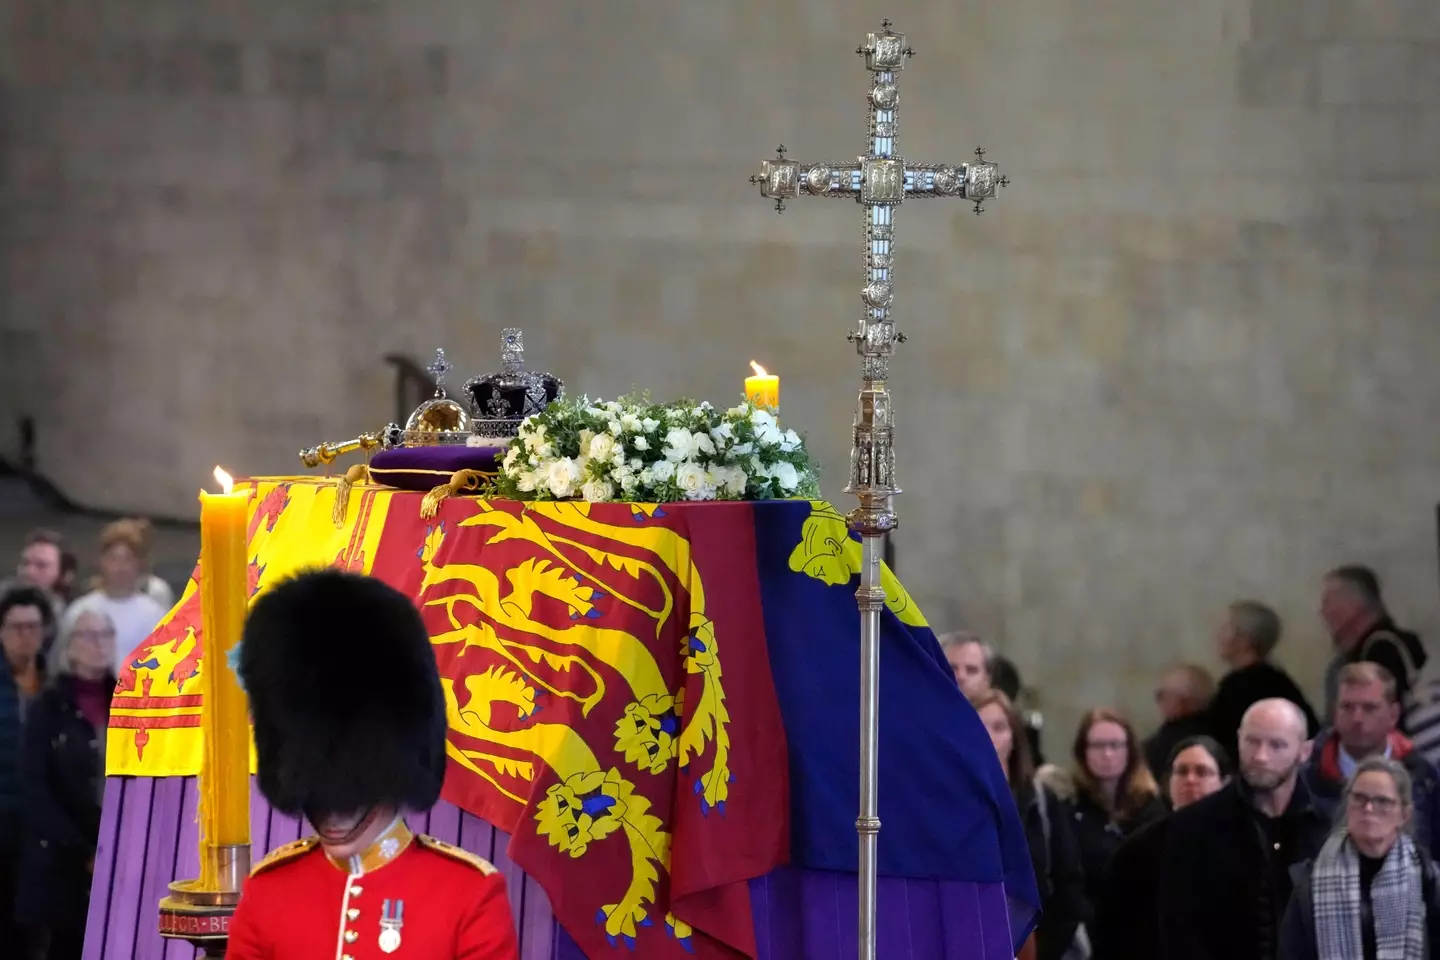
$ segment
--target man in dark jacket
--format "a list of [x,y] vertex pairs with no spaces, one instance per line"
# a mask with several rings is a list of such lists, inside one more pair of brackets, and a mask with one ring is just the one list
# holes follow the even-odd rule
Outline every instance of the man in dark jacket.
[[1233,757],[1239,756],[1237,733],[1242,717],[1253,704],[1266,699],[1283,699],[1295,704],[1306,721],[1306,738],[1313,737],[1321,727],[1303,693],[1286,671],[1271,662],[1270,658],[1282,635],[1282,623],[1278,614],[1269,606],[1254,600],[1240,600],[1229,605],[1226,618],[1215,635],[1218,653],[1230,669],[1220,682],[1208,711],[1210,735]]
[[1367,661],[1382,665],[1395,679],[1401,711],[1399,730],[1410,733],[1406,715],[1412,705],[1411,694],[1428,656],[1418,636],[1397,626],[1386,609],[1379,579],[1372,569],[1359,565],[1346,565],[1330,571],[1324,579],[1320,612],[1335,645],[1336,655],[1326,673],[1326,717],[1332,721],[1339,669],[1346,664]]
[[1429,853],[1436,837],[1440,835],[1440,770],[1413,749],[1411,743],[1397,728],[1400,712],[1396,682],[1385,668],[1376,663],[1362,662],[1345,665],[1338,674],[1335,727],[1317,737],[1312,755],[1302,774],[1315,794],[1329,801],[1337,801],[1360,760],[1382,754],[1401,763],[1410,775],[1413,788],[1412,822],[1415,840]]
[[1252,705],[1240,724],[1240,775],[1225,788],[1175,813],[1169,820],[1165,862],[1157,897],[1162,953],[1166,960],[1275,960],[1278,929],[1291,892],[1290,866],[1317,855],[1330,829],[1331,811],[1307,787],[1298,773],[1309,754],[1305,714],[1293,703],[1284,699],[1268,699]]
[[17,938],[14,922],[14,880],[17,869],[21,791],[20,759],[22,735],[21,692],[10,666],[12,653],[38,650],[42,637],[52,623],[50,606],[44,594],[32,587],[16,587],[0,594],[0,944],[14,943]]

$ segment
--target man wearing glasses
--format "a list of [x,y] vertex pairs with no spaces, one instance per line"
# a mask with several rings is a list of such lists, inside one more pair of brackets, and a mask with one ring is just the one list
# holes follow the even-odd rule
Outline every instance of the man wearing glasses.
[[1372,756],[1385,756],[1400,763],[1411,777],[1414,838],[1423,849],[1433,853],[1433,843],[1440,834],[1440,771],[1412,747],[1411,741],[1399,731],[1401,705],[1395,679],[1385,667],[1373,662],[1363,661],[1345,665],[1338,673],[1333,729],[1324,731],[1316,738],[1314,751],[1302,774],[1316,795],[1331,801],[1338,800],[1347,781],[1352,777],[1359,762]]

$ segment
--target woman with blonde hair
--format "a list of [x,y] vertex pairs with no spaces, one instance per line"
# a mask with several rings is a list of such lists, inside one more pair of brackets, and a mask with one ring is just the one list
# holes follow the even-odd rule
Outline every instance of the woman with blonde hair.
[[1064,807],[1053,792],[1035,780],[1035,769],[1023,721],[1008,697],[997,689],[988,689],[970,699],[989,733],[1024,825],[1043,913],[1032,943],[1026,946],[1037,960],[1060,960],[1066,956],[1088,916],[1084,895],[1079,853]]
[[1278,960],[1425,960],[1440,943],[1440,902],[1435,865],[1424,849],[1409,836],[1413,810],[1411,776],[1400,762],[1379,755],[1360,761],[1344,792],[1336,828],[1315,859],[1292,868],[1293,892],[1280,929]]
[[1166,811],[1156,782],[1146,764],[1140,744],[1128,719],[1116,710],[1101,707],[1090,710],[1081,719],[1072,747],[1072,768],[1073,796],[1068,798],[1085,878],[1086,897],[1093,909],[1103,890],[1103,877],[1112,857],[1123,841],[1141,827],[1165,817]]

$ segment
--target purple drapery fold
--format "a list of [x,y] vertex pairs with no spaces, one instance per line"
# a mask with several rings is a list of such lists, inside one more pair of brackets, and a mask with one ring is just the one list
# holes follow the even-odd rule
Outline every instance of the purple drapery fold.
[[[1015,916],[1008,905],[1003,885],[907,878],[880,877],[877,893],[878,955],[881,960],[1014,960],[1013,941],[1029,926],[1030,916]],[[750,882],[759,960],[852,960],[857,954],[858,881],[853,874],[785,867]],[[559,930],[555,960],[587,960],[564,932]]]

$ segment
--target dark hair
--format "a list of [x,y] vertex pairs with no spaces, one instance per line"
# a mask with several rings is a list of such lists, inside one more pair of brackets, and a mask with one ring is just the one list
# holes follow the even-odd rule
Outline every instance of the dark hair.
[[997,654],[990,660],[989,667],[991,685],[1002,692],[1012,701],[1018,700],[1021,686],[1021,680],[1018,669],[1012,661],[1002,655]]
[[[1078,792],[1086,796],[1099,807],[1121,820],[1127,819],[1159,794],[1158,786],[1147,766],[1133,726],[1125,715],[1114,709],[1100,707],[1088,711],[1080,720],[1072,747],[1072,757],[1075,764],[1072,775]],[[1089,733],[1092,727],[1101,722],[1111,722],[1121,727],[1125,734],[1127,749],[1126,767],[1121,776],[1113,807],[1089,770],[1087,758]]]
[[29,532],[25,537],[22,549],[37,545],[50,545],[55,547],[63,553],[65,545],[64,539],[60,533],[48,528],[38,528]]
[[1333,569],[1326,575],[1326,579],[1342,582],[1358,593],[1371,606],[1378,608],[1383,607],[1383,595],[1380,580],[1374,570],[1367,566],[1359,564],[1346,564]]
[[1221,778],[1228,778],[1233,773],[1232,763],[1227,751],[1212,737],[1205,735],[1196,735],[1182,739],[1172,748],[1167,759],[1165,776],[1171,771],[1179,754],[1193,747],[1199,747],[1205,750],[1215,762]]
[[993,687],[969,700],[977,713],[986,706],[997,705],[1004,711],[1012,735],[1012,747],[1006,770],[1006,775],[1012,794],[1019,796],[1032,789],[1035,767],[1025,726],[1022,718],[1009,697],[1003,692]]
[[0,594],[0,623],[2,623],[12,609],[25,606],[32,606],[38,608],[41,614],[44,629],[47,634],[53,629],[54,611],[50,600],[44,592],[38,588],[27,586],[16,586]]

